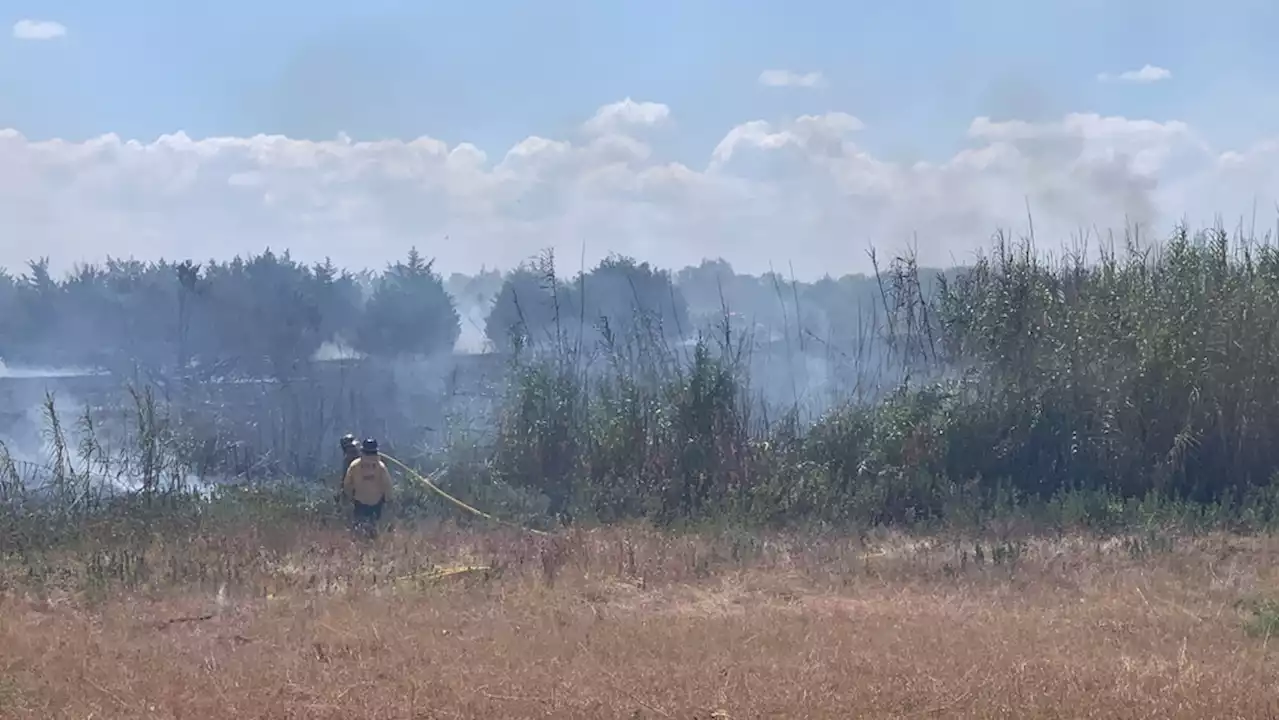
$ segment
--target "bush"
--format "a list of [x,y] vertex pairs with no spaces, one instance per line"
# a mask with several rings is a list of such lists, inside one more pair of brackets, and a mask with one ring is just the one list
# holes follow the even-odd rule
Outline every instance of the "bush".
[[628,347],[604,344],[605,361],[595,363],[577,346],[562,346],[558,355],[519,359],[491,452],[494,477],[545,493],[554,513],[606,520],[643,515],[664,522],[725,514],[767,522],[911,523],[953,517],[981,517],[1008,505],[1033,505],[1101,524],[1181,503],[1224,509],[1258,524],[1275,523],[1277,436],[1277,257],[1274,245],[1231,240],[1219,229],[1192,236],[1181,228],[1166,245],[1146,251],[1105,252],[1092,264],[1076,254],[1054,264],[1041,259],[1030,243],[997,242],[993,253],[926,294],[910,258],[895,261],[884,297],[896,335],[888,339],[909,371],[895,390],[876,403],[850,402],[803,426],[793,414],[773,424],[753,424],[750,383],[731,341],[699,341],[689,355],[639,337]]

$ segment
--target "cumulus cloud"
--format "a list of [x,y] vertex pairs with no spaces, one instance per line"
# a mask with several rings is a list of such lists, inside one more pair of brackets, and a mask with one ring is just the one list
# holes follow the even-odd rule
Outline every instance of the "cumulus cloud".
[[1118,82],[1142,84],[1147,84],[1170,79],[1172,75],[1171,71],[1162,67],[1146,64],[1141,69],[1127,71],[1115,74],[1105,72],[1098,74],[1097,79],[1101,82]]
[[761,72],[757,80],[760,84],[769,87],[787,87],[818,88],[826,86],[826,80],[821,72],[816,72],[799,73],[787,70],[772,69]]
[[530,136],[500,154],[426,137],[406,141],[304,140],[275,136],[191,138],[180,132],[146,141],[107,135],[83,141],[32,140],[11,129],[0,132],[0,263],[19,270],[32,255],[47,255],[57,267],[114,256],[206,259],[287,247],[301,260],[329,257],[346,266],[379,267],[416,245],[445,271],[511,266],[550,246],[576,268],[582,252],[590,265],[612,250],[673,267],[721,255],[745,272],[792,265],[799,278],[866,270],[868,242],[889,252],[913,242],[925,264],[964,261],[999,229],[1021,231],[1030,205],[1038,238],[1053,244],[1081,231],[1116,231],[1137,222],[1162,235],[1182,218],[1194,224],[1248,216],[1256,205],[1268,208],[1277,196],[1277,144],[1273,137],[1244,148],[1210,148],[1188,124],[1074,113],[1049,123],[977,118],[954,131],[966,142],[957,154],[930,162],[904,163],[878,157],[861,143],[861,120],[840,111],[771,122],[752,120],[732,127],[700,158],[678,162],[637,132],[669,118],[667,106],[626,100],[600,109],[587,125],[594,130],[575,140]]
[[628,97],[620,101],[603,106],[583,125],[583,129],[590,134],[606,134],[623,132],[633,128],[659,125],[667,122],[670,116],[670,110],[667,105],[653,102],[637,102]]
[[49,40],[64,37],[67,32],[66,27],[60,23],[52,21],[23,19],[16,22],[12,27],[12,38],[23,40]]

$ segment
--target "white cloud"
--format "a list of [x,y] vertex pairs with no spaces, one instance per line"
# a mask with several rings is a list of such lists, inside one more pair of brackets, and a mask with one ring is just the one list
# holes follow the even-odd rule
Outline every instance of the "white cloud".
[[964,150],[935,162],[901,163],[878,157],[859,143],[859,118],[836,112],[775,122],[749,121],[733,127],[696,162],[678,163],[632,133],[669,118],[666,105],[627,101],[602,108],[591,121],[592,134],[572,141],[533,136],[498,154],[428,138],[409,141],[300,140],[277,136],[191,138],[180,132],[144,142],[107,135],[84,141],[33,141],[13,130],[0,130],[0,264],[19,270],[32,255],[47,255],[57,268],[110,255],[203,259],[287,247],[301,260],[331,257],[342,264],[379,267],[417,245],[446,271],[513,265],[549,246],[575,270],[585,242],[588,265],[613,250],[674,267],[721,255],[743,271],[757,272],[791,263],[799,277],[867,270],[866,244],[894,251],[913,239],[925,264],[964,260],[998,229],[1024,229],[1029,202],[1041,241],[1056,243],[1082,230],[1122,230],[1126,223],[1140,222],[1162,235],[1176,222],[1207,223],[1219,212],[1229,221],[1272,206],[1278,194],[1276,138],[1243,149],[1211,148],[1187,124],[1075,113],[1046,123],[978,118],[955,132],[968,138]]
[[66,27],[60,23],[52,21],[23,19],[16,22],[12,28],[12,37],[21,40],[49,40],[64,37],[67,33]]
[[668,121],[670,116],[670,108],[665,104],[650,102],[636,102],[628,97],[622,100],[602,107],[583,125],[583,129],[590,134],[608,134],[622,132],[630,128],[660,125]]
[[758,78],[758,82],[762,85],[770,87],[790,87],[818,88],[826,86],[826,80],[821,72],[798,73],[787,70],[773,69],[762,71]]
[[1100,73],[1096,78],[1101,82],[1120,82],[1142,84],[1147,84],[1170,79],[1172,75],[1170,70],[1160,67],[1147,64],[1139,69],[1122,72],[1118,74]]

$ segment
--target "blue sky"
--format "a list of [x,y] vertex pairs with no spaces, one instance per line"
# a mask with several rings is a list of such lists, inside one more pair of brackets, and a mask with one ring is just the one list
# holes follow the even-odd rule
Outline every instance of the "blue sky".
[[[1061,239],[1084,226],[1110,231],[1136,221],[1164,234],[1179,218],[1202,224],[1221,212],[1229,221],[1275,203],[1279,173],[1278,16],[1276,0],[1098,0],[871,3],[795,1],[491,2],[236,0],[202,3],[83,0],[7,0],[0,10],[0,121],[0,266],[21,267],[35,247],[60,267],[105,256],[204,258],[284,246],[305,259],[345,254],[357,244],[366,263],[379,266],[418,244],[446,270],[512,265],[547,247],[590,261],[614,250],[673,267],[721,256],[750,272],[791,265],[799,275],[866,271],[865,246],[916,242],[924,262],[948,263],[1034,213],[1038,231]],[[766,70],[821,79],[784,88],[760,82]]]
[[[962,140],[955,131],[977,115],[1039,120],[1075,111],[1188,121],[1213,142],[1230,146],[1274,134],[1277,126],[1277,2],[1264,0],[1191,1],[1171,0],[1020,2],[1008,0],[896,3],[809,1],[650,0],[646,2],[403,2],[392,0],[222,0],[216,3],[170,3],[136,0],[10,0],[0,10],[7,25],[26,17],[56,21],[69,29],[60,42],[0,42],[0,127],[14,127],[30,137],[80,139],[108,132],[146,140],[181,129],[193,137],[271,133],[319,139],[344,131],[357,139],[427,135],[498,151],[531,134],[563,136],[595,108],[625,96],[668,103],[678,118],[673,151],[701,157],[731,126],[743,120],[843,109],[867,122],[863,142],[883,155],[904,159],[933,158],[953,152]],[[821,71],[829,84],[821,91],[762,92],[756,80],[763,68]],[[1147,63],[1171,70],[1171,80],[1139,86],[1097,82],[1096,74],[1140,68]]]

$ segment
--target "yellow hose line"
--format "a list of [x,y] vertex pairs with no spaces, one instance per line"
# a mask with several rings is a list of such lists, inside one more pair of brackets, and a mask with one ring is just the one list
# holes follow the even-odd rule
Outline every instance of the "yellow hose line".
[[489,572],[495,569],[488,566],[459,566],[455,567],[443,568],[397,577],[394,582],[399,583],[413,581],[430,582],[469,573],[480,572]]
[[470,513],[496,523],[516,528],[537,535],[548,535],[548,533],[497,518],[481,511],[452,496],[439,487],[430,479],[422,475],[397,459],[384,453],[379,453],[381,458],[398,467],[411,477],[424,484],[430,489],[456,506]]

